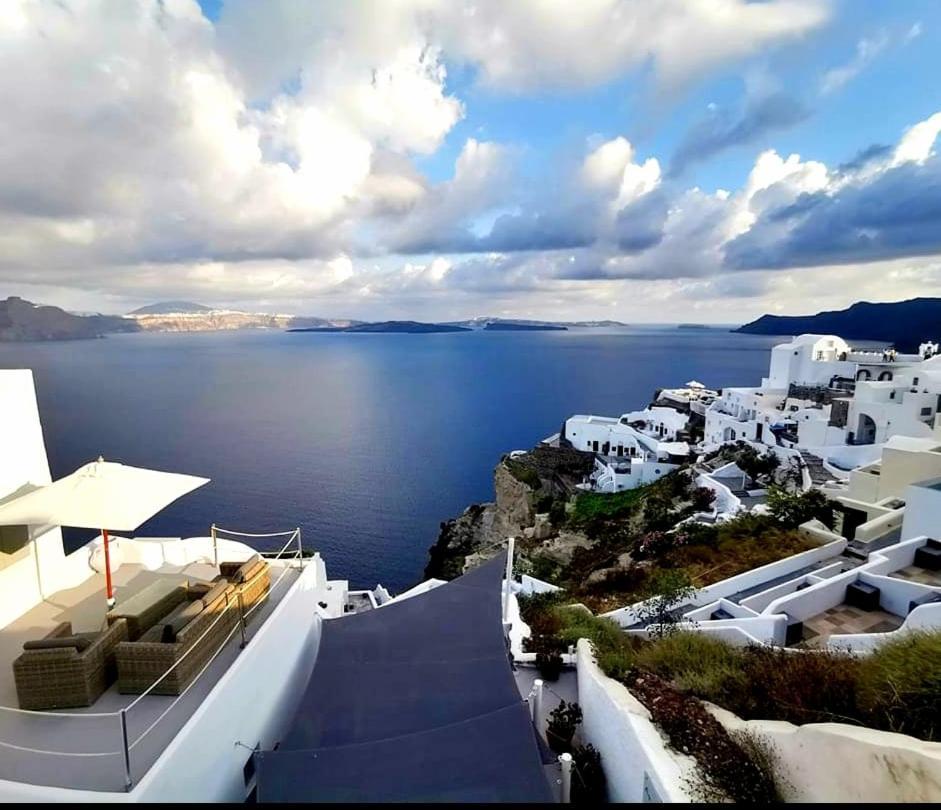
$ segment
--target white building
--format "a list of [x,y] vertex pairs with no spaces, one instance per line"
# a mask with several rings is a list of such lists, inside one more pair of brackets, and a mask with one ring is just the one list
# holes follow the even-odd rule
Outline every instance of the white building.
[[713,446],[742,439],[766,444],[806,449],[848,469],[879,458],[879,446],[893,436],[904,435],[920,437],[936,436],[939,399],[941,395],[941,363],[937,356],[924,359],[933,352],[927,343],[918,355],[902,355],[892,352],[855,351],[837,336],[803,335],[773,348],[768,375],[757,388],[727,388],[707,409],[704,444]]
[[635,411],[617,418],[592,415],[575,415],[565,421],[563,437],[573,448],[596,454],[595,468],[590,485],[593,490],[604,492],[616,492],[649,483],[677,468],[689,456],[689,445],[684,441],[677,440],[685,426],[688,417],[669,408],[653,408],[643,411]]

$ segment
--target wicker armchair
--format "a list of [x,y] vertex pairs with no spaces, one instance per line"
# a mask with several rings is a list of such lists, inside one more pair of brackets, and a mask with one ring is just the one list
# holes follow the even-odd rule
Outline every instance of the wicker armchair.
[[155,684],[152,694],[179,695],[184,691],[217,652],[239,621],[239,613],[235,598],[235,588],[221,579],[206,595],[183,604],[148,630],[136,641],[123,642],[116,647],[119,692],[127,694],[141,694]]
[[243,563],[235,562],[223,562],[219,564],[220,578],[224,578],[235,586],[236,592],[240,597],[246,621],[250,620],[253,608],[267,597],[270,587],[270,568],[268,562],[256,554]]
[[115,649],[118,644],[128,638],[127,622],[121,619],[115,621],[103,632],[73,635],[70,622],[62,623],[43,639],[24,645],[24,651],[13,663],[14,676],[20,709],[41,710],[91,706],[115,679]]

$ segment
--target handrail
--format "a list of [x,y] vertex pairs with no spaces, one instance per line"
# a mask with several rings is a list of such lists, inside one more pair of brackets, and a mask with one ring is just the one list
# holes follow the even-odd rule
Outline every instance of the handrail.
[[260,538],[292,535],[300,531],[297,528],[278,532],[264,533],[249,533],[226,529],[216,526],[216,531],[243,537]]

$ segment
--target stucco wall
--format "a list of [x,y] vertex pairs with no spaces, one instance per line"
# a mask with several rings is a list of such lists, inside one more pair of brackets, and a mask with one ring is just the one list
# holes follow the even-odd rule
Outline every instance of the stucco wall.
[[[640,802],[644,801],[689,802],[688,786],[695,773],[695,765],[692,759],[671,751],[650,719],[649,713],[623,685],[605,676],[595,662],[590,643],[583,638],[577,644],[578,701],[583,712],[582,737],[600,752],[607,781],[610,802]],[[656,796],[649,795],[652,788]]]
[[772,747],[781,783],[779,787],[787,801],[810,802],[941,802],[941,744],[925,742],[903,735],[833,723],[798,726],[780,721],[744,721],[733,714],[717,707],[709,706],[710,711],[729,730],[747,729]]

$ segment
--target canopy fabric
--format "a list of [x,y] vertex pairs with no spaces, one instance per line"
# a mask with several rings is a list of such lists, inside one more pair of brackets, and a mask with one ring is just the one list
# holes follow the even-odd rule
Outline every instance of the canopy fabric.
[[686,383],[686,387],[696,389],[704,389],[706,385],[696,380],[691,380]]
[[259,801],[348,802],[387,801],[553,801],[528,710],[520,695],[511,670],[501,616],[501,586],[505,554],[461,577],[426,593],[364,613],[325,621],[317,661],[291,726],[276,751],[262,752],[257,756]]
[[70,475],[0,505],[0,525],[50,525],[118,531],[132,531],[177,499],[208,482],[206,478],[139,468],[99,459],[81,467]]

